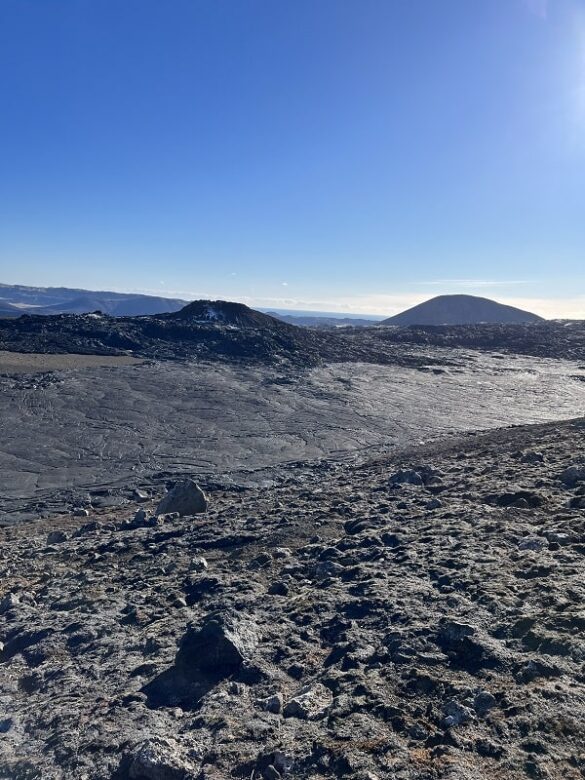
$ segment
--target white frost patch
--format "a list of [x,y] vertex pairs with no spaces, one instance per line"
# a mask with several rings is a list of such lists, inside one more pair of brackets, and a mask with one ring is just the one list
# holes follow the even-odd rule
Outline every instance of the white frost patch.
[[210,306],[208,306],[203,314],[202,318],[195,321],[197,323],[202,324],[210,322],[214,322],[223,321],[225,318],[223,313]]

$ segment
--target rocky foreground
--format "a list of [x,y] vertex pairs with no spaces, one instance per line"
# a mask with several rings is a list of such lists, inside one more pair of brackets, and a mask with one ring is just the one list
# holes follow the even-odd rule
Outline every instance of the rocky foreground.
[[324,462],[308,476],[292,468],[276,487],[247,489],[207,485],[207,511],[178,518],[171,500],[157,508],[160,495],[137,494],[133,511],[105,508],[1,529],[0,636],[3,645],[0,668],[0,777],[23,780],[60,778],[171,780],[215,778],[429,778],[460,780],[530,778],[583,778],[585,772],[585,421],[504,430],[431,445],[358,467]]

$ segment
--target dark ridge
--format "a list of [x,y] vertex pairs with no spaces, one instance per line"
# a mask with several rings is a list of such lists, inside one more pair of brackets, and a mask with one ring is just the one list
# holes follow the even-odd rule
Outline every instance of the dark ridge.
[[585,361],[585,320],[563,321],[554,321],[542,320],[538,322],[519,324],[482,324],[450,326],[413,326],[401,328],[369,328],[367,334],[386,344],[423,347],[463,348],[547,358],[561,358],[580,361]]
[[24,312],[20,308],[4,300],[0,299],[0,317],[19,317]]
[[319,315],[302,315],[282,314],[272,311],[265,312],[277,319],[290,324],[299,326],[316,328],[371,327],[379,323],[379,319],[371,319],[365,318]]

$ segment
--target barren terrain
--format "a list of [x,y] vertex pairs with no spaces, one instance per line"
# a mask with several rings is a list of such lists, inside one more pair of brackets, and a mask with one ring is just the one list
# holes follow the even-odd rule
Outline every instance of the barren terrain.
[[88,355],[64,354],[21,353],[2,350],[0,354],[0,374],[27,373],[43,373],[71,369],[104,366],[116,366],[133,365],[144,362],[136,358],[129,356]]
[[[165,361],[147,365],[107,366],[0,375],[0,522],[11,522],[86,505],[123,503],[136,487],[162,484],[167,477],[183,473],[214,481],[256,484],[273,478],[274,469],[284,463],[332,458],[364,458],[402,446],[460,432],[574,417],[585,411],[585,371],[576,363],[439,348],[418,351],[418,368],[352,363],[304,369]],[[48,354],[47,361],[89,359]]]
[[[315,780],[322,777],[355,780],[574,780],[585,777],[585,419],[585,370],[579,330],[548,328],[557,341],[537,343],[537,331],[490,329],[308,335],[235,307],[232,321],[213,324],[218,310],[198,306],[206,320],[85,318],[24,319],[1,345],[13,351],[0,354],[0,775],[7,780]],[[191,513],[172,512],[173,487],[186,478],[197,480],[206,492]],[[119,345],[130,333],[139,340],[131,355]]]
[[417,448],[361,466],[324,463],[305,472],[292,468],[269,488],[210,488],[207,515],[151,518],[155,494],[122,509],[95,509],[86,519],[57,518],[5,528],[2,533],[2,592],[0,630],[4,645],[0,684],[3,715],[0,745],[0,777],[24,779],[129,778],[182,780],[216,778],[304,778],[508,780],[577,780],[585,775],[585,614],[585,468],[566,470],[585,461],[583,421],[496,432]]

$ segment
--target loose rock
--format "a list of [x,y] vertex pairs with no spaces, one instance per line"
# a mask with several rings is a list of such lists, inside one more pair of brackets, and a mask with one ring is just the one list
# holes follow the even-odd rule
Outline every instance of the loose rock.
[[177,512],[179,516],[187,516],[206,512],[208,505],[207,499],[204,493],[199,486],[192,480],[184,480],[176,483],[174,487],[167,493],[159,503],[155,511],[157,515],[173,513]]

